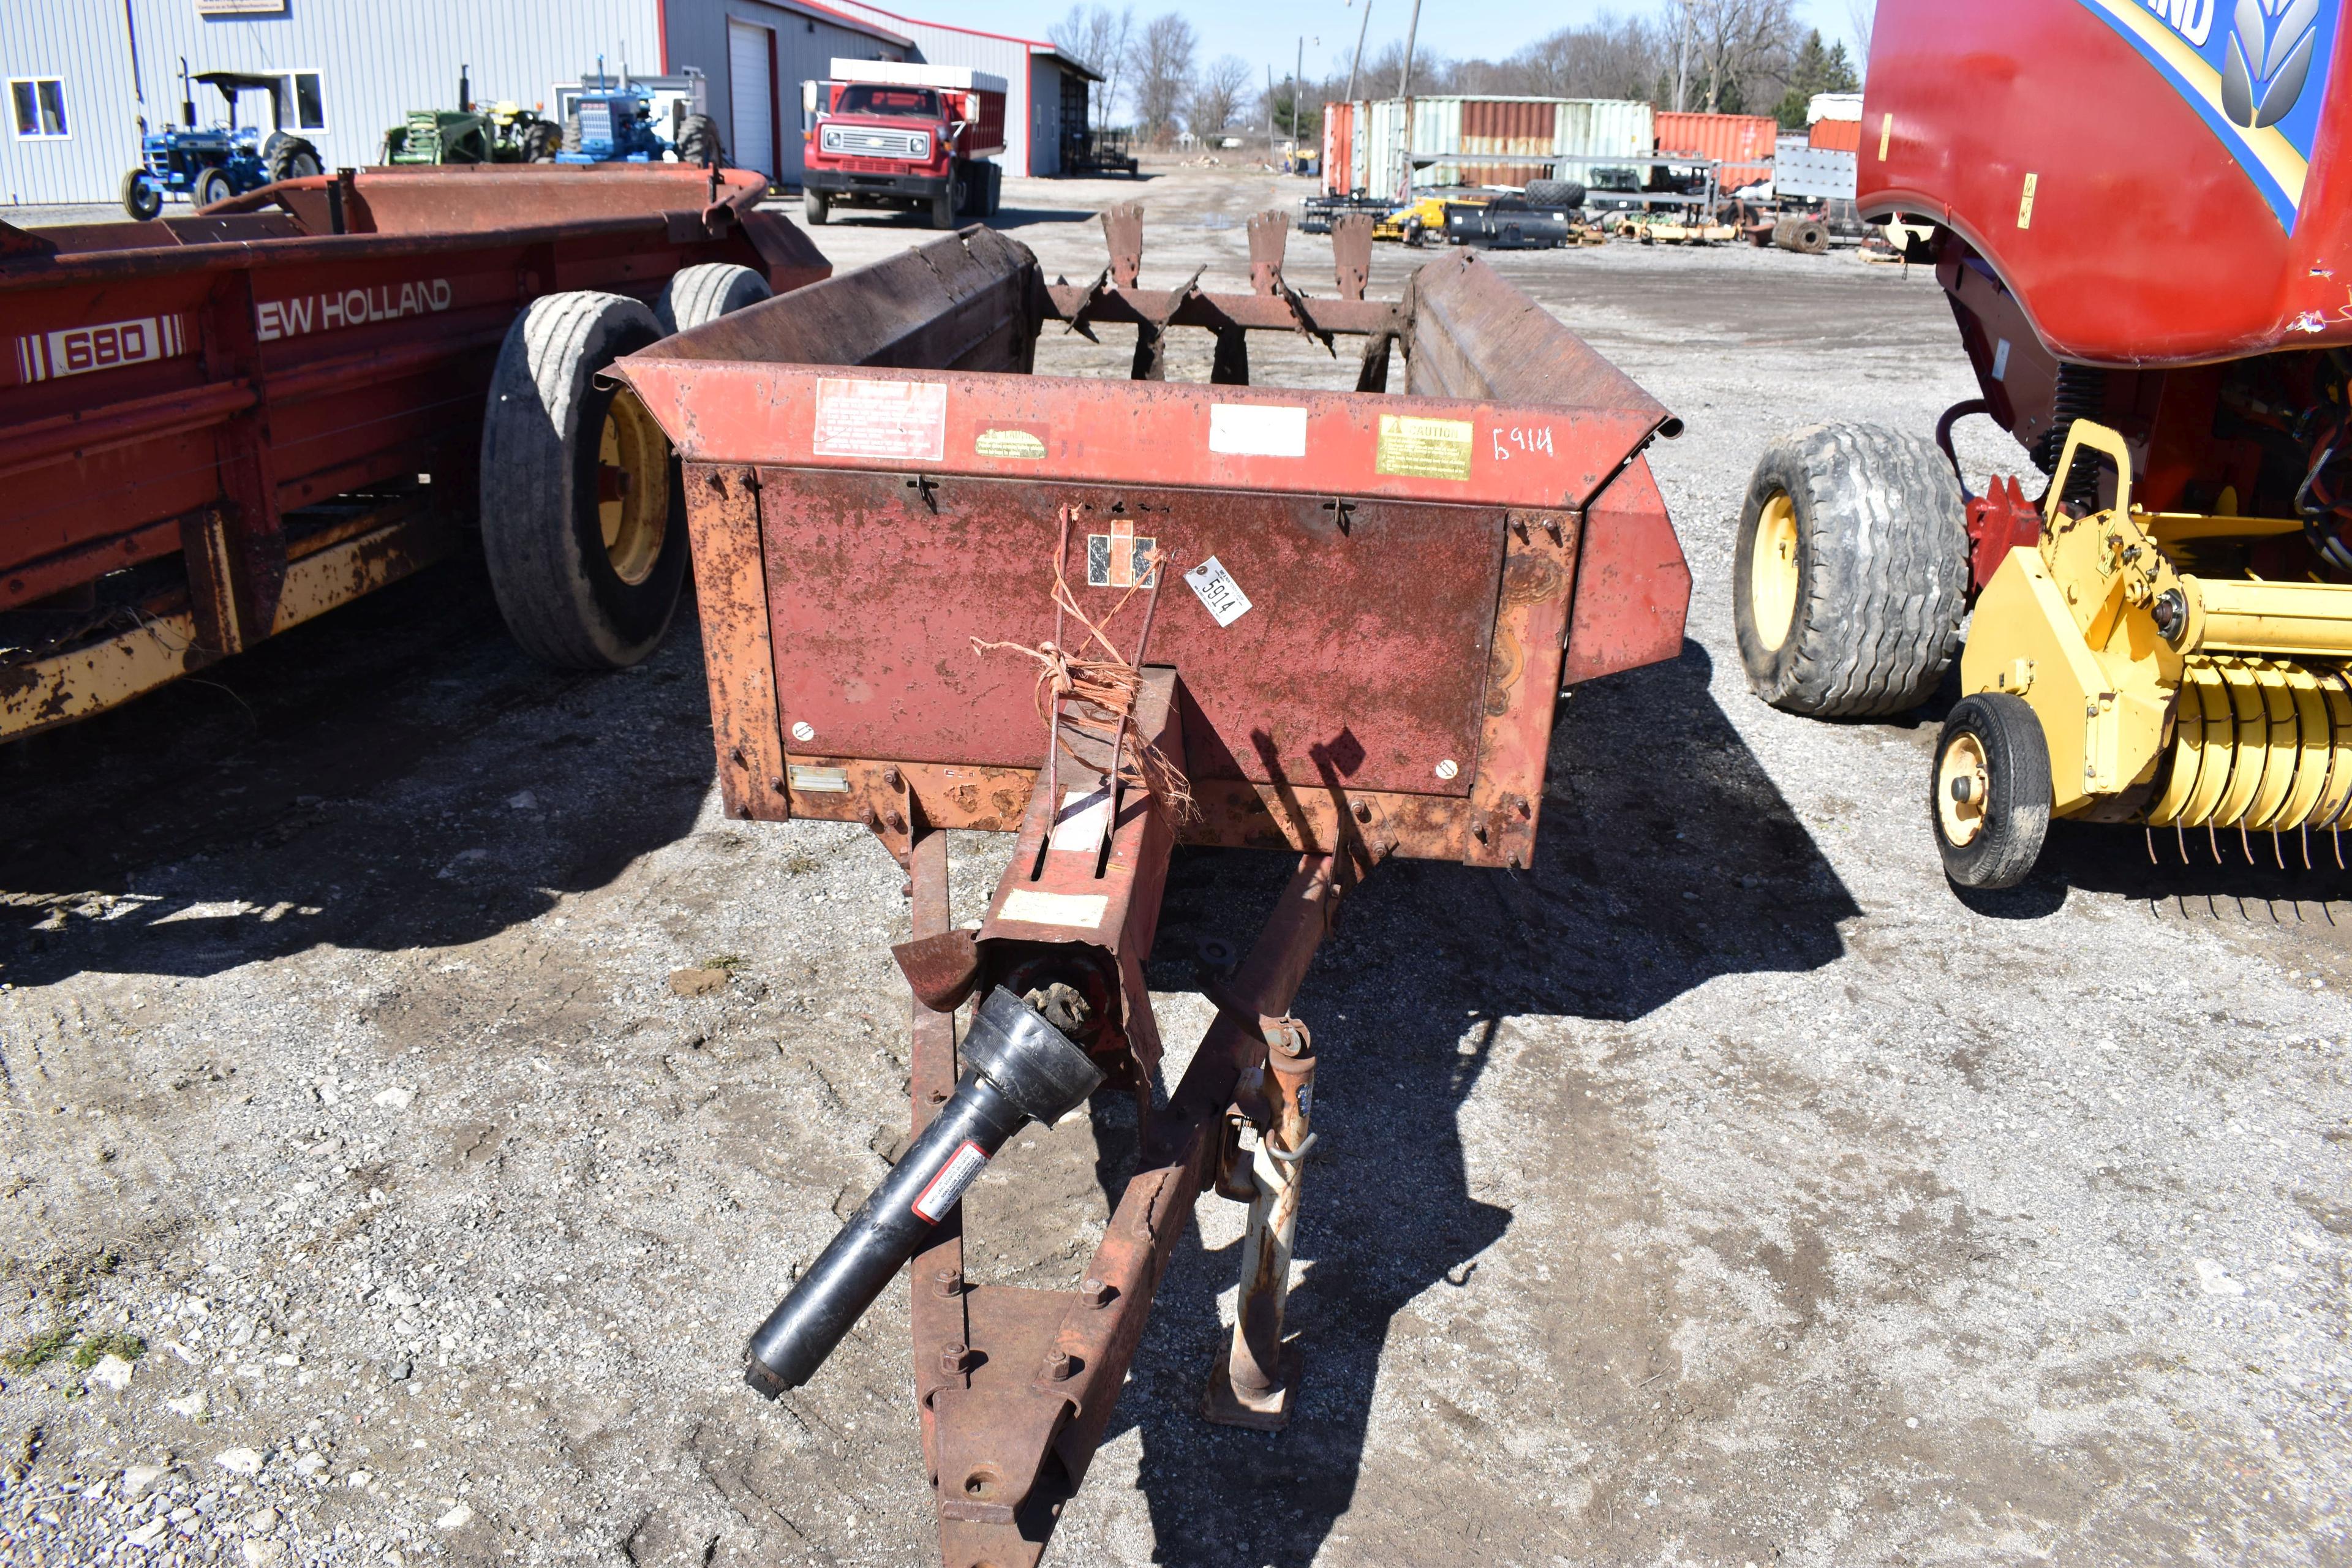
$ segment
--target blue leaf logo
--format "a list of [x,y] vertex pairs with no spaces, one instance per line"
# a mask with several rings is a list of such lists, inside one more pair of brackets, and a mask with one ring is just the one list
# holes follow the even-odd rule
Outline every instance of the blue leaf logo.
[[2235,0],[2231,33],[2227,42],[2221,88],[2223,110],[2233,122],[2249,130],[2273,126],[2294,109],[2306,83],[2315,48],[2320,0]]

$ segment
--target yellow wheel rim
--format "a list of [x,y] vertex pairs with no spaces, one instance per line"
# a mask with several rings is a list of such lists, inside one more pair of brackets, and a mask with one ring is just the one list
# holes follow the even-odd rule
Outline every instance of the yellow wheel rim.
[[1778,650],[1790,634],[1799,590],[1798,528],[1793,501],[1786,492],[1776,492],[1762,509],[1750,551],[1749,614],[1758,640],[1767,651]]
[[669,452],[665,436],[639,399],[625,387],[615,394],[602,427],[598,454],[597,495],[602,538],[614,571],[624,583],[635,587],[648,579],[660,557],[670,523]]
[[1940,826],[1946,840],[1956,847],[1967,847],[1982,832],[1985,821],[1989,776],[1983,747],[1976,735],[1963,731],[1945,749],[1938,762],[1936,799]]

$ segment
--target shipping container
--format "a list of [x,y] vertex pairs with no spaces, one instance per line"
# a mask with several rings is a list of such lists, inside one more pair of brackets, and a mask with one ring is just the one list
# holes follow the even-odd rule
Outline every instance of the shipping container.
[[1814,150],[1856,153],[1860,150],[1862,126],[1859,121],[1823,119],[1814,122],[1811,128],[1808,142]]
[[[1413,184],[1423,185],[1517,184],[1558,175],[1589,182],[1589,162],[1561,169],[1561,159],[1650,156],[1654,146],[1654,110],[1649,103],[1626,100],[1431,96],[1409,100]],[[1343,112],[1349,128],[1349,154],[1342,163],[1336,138],[1328,146],[1325,185],[1334,195],[1362,191],[1382,195],[1401,195],[1407,179],[1406,133],[1408,100],[1383,100],[1328,106]]]
[[1719,161],[1718,187],[1727,193],[1769,177],[1779,126],[1770,117],[1698,112],[1659,111],[1655,116],[1656,150],[1659,156],[1669,157],[1684,154]]
[[1326,193],[1347,195],[1354,188],[1352,183],[1356,163],[1354,131],[1358,105],[1354,102],[1330,101],[1324,105],[1321,171]]

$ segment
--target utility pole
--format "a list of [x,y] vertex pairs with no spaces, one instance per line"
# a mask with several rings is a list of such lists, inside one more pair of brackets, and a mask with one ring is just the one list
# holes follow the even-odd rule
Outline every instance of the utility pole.
[[1412,183],[1413,129],[1413,102],[1412,93],[1412,73],[1421,0],[1413,0],[1404,49],[1400,95],[1403,100],[1403,142],[1399,201],[1409,200]]
[[1302,87],[1304,37],[1299,36],[1292,84],[1292,121],[1290,131],[1294,153],[1301,150],[1301,90]]
[[1265,103],[1268,116],[1267,152],[1267,163],[1270,169],[1276,165],[1276,117],[1275,112],[1276,102],[1270,62],[1266,67]]
[[1689,54],[1693,24],[1693,13],[1688,0],[1685,0],[1682,6],[1683,19],[1677,60],[1675,81],[1675,110],[1682,113],[1686,108],[1685,100]]
[[1372,7],[1372,0],[1366,0],[1366,8],[1360,28],[1360,35],[1352,60],[1346,98],[1351,104],[1356,97],[1356,92],[1366,34]]

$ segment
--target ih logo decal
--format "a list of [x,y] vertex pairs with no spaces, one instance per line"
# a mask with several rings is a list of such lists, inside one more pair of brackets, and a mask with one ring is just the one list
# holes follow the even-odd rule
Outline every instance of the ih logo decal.
[[2233,123],[2252,131],[2276,125],[2294,109],[2308,79],[2319,31],[2320,0],[2236,0],[2221,79],[2222,109]]

